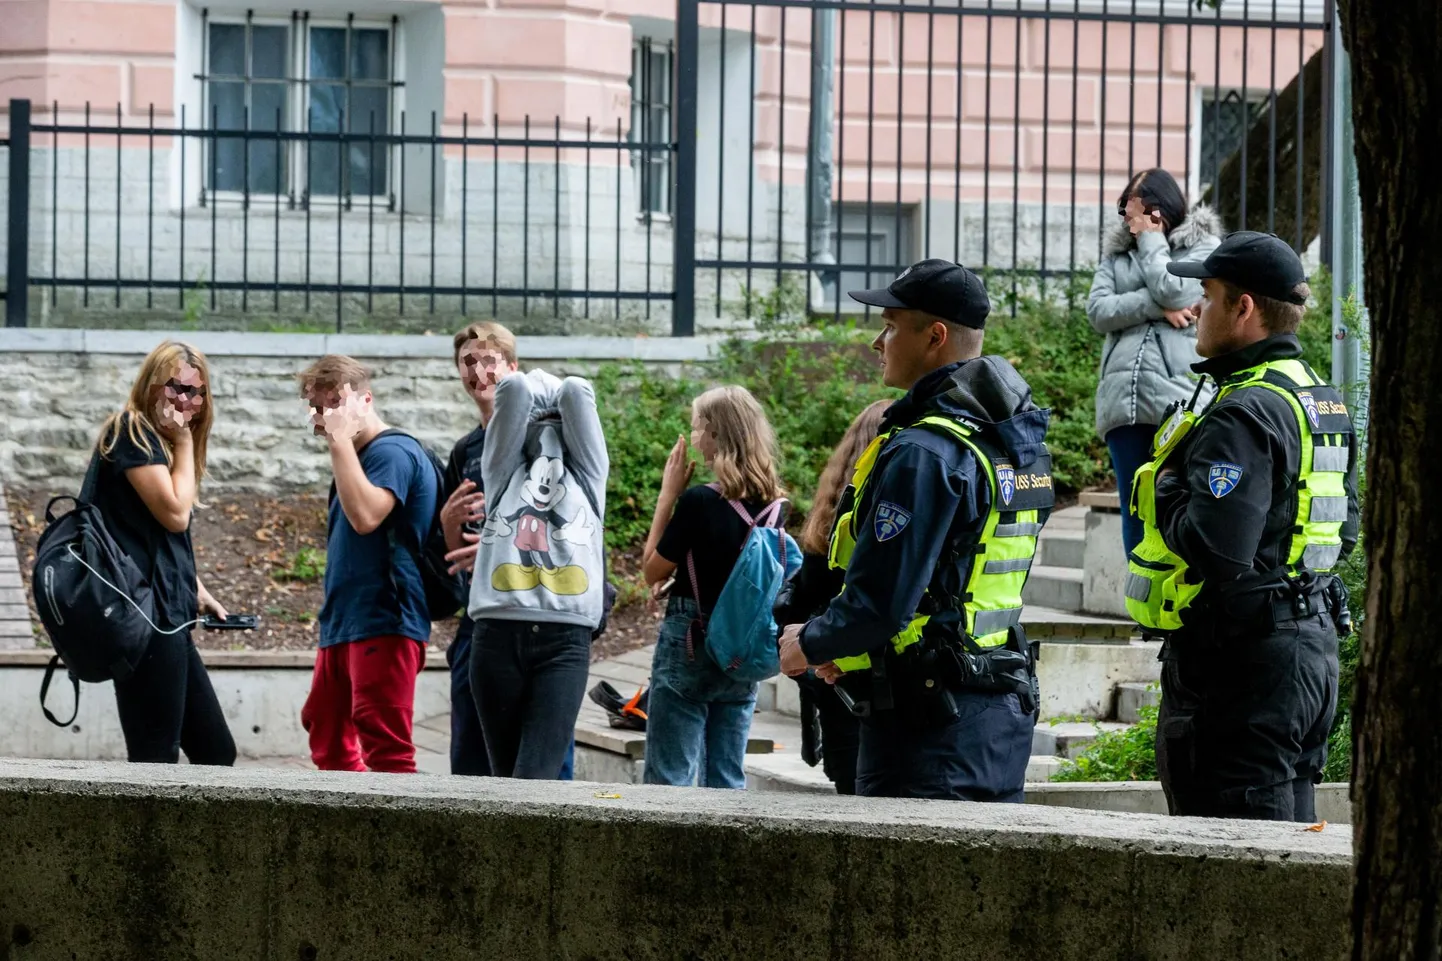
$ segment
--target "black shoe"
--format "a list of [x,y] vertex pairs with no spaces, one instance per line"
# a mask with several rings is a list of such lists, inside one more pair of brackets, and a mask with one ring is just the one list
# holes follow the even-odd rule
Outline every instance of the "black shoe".
[[649,693],[649,688],[639,688],[636,694],[628,701],[623,699],[611,684],[605,681],[601,681],[588,692],[590,699],[606,710],[611,728],[645,731],[647,718],[646,709]]

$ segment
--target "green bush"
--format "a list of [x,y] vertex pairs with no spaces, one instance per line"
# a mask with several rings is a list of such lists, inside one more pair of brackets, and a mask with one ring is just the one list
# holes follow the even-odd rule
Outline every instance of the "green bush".
[[1309,280],[1312,296],[1306,307],[1302,324],[1297,333],[1303,349],[1303,359],[1324,378],[1330,378],[1332,371],[1332,287],[1331,276],[1326,268],[1318,268]]
[[317,582],[324,577],[326,558],[326,551],[311,547],[302,547],[283,565],[275,565],[271,576],[278,581]]
[[1067,761],[1052,777],[1053,781],[1073,782],[1157,780],[1155,745],[1158,708],[1147,704],[1139,709],[1139,722],[1123,730],[1103,732],[1076,758]]
[[990,279],[994,308],[987,330],[986,351],[1008,358],[1031,386],[1036,403],[1053,411],[1047,441],[1053,460],[1053,471],[1060,491],[1076,491],[1104,482],[1111,474],[1108,452],[1095,430],[1095,394],[1104,339],[1092,329],[1084,311],[1092,276],[1084,272],[1069,283],[1052,281],[1044,287],[1034,280],[1019,281],[1016,297],[1012,297],[1009,278],[998,276]]
[[[808,511],[821,470],[853,417],[873,401],[900,395],[882,385],[877,362],[868,344],[876,331],[860,328],[853,319],[840,324],[802,322],[803,301],[786,285],[754,298],[760,337],[727,342],[717,361],[701,371],[704,379],[648,371],[643,365],[606,365],[594,377],[611,459],[607,506],[608,546],[619,551],[636,546],[648,531],[666,457],[678,434],[689,435],[689,402],[707,387],[724,383],[743,385],[757,397],[777,433],[781,475],[798,516]],[[1085,321],[1084,304],[1089,277],[1079,276],[1072,292],[1053,283],[1047,297],[1033,284],[1020,290],[1014,302],[996,281],[993,320],[988,324],[987,351],[1007,357],[1031,384],[1037,404],[1053,409],[1049,440],[1059,489],[1064,495],[1104,480],[1109,472],[1105,448],[1094,430],[1094,391],[1102,341]]]

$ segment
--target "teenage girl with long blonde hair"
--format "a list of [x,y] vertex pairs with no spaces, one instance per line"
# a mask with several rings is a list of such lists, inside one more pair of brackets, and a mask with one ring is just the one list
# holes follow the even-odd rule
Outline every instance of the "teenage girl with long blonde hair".
[[743,387],[725,386],[702,393],[692,404],[691,445],[716,477],[716,484],[687,487],[694,471],[684,437],[678,437],[665,466],[661,490],[643,556],[644,576],[652,588],[675,576],[653,661],[648,707],[645,782],[740,789],[745,787],[744,757],[759,685],[732,681],[710,661],[692,626],[710,614],[743,547],[750,526],[740,513],[755,519],[776,510],[774,527],[784,523],[786,507],[778,474],[776,436],[757,400]]
[[139,568],[153,590],[157,630],[134,674],[114,682],[119,718],[131,762],[177,763],[180,750],[194,764],[233,765],[236,747],[207,673],[192,640],[190,626],[199,613],[225,618],[226,612],[198,580],[190,530],[200,480],[205,476],[207,441],[215,416],[208,363],[201,352],[187,344],[165,341],[145,357],[124,408],[108,417],[101,429],[89,471],[94,472],[92,500],[120,548]]

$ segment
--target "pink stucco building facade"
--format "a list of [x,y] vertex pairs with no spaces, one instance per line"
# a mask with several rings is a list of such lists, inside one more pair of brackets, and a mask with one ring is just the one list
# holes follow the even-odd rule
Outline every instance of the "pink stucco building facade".
[[[272,0],[0,0],[0,112],[11,97],[32,100],[37,124],[91,122],[133,128],[132,135],[92,139],[86,202],[97,249],[75,253],[78,178],[85,137],[36,135],[32,189],[32,258],[63,275],[118,260],[124,273],[139,269],[132,247],[145,245],[171,276],[181,266],[181,246],[191,246],[185,276],[231,276],[237,243],[251,246],[257,273],[290,274],[300,207],[317,218],[345,218],[329,248],[311,239],[314,272],[327,276],[362,269],[350,259],[373,253],[379,228],[387,274],[436,270],[449,285],[522,286],[511,274],[528,257],[532,270],[560,290],[669,288],[672,168],[664,154],[601,148],[600,141],[665,140],[675,106],[671,101],[676,5],[670,0],[322,0],[298,9]],[[1218,140],[1262,109],[1323,43],[1321,0],[1223,5],[1227,26],[1195,10],[1188,24],[1187,0],[1097,0],[918,6],[916,13],[846,11],[838,24],[832,144],[833,248],[844,260],[870,250],[874,260],[933,256],[1057,269],[1095,256],[1098,221],[1113,217],[1113,200],[1133,169],[1162,165],[1197,193],[1209,179]],[[700,4],[696,208],[699,257],[798,259],[806,255],[812,10],[794,7]],[[354,147],[343,157],[334,146],[190,141],[185,151],[147,128],[209,125],[563,140],[577,145]],[[214,242],[193,228],[183,245],[168,225],[158,248],[154,220],[212,207],[222,223]],[[440,226],[439,250],[415,240],[402,256],[408,217]],[[642,299],[616,310],[598,300],[597,317],[620,312],[640,324],[663,323],[667,304],[642,317]],[[367,234],[353,233],[356,198],[375,199]],[[719,295],[733,301],[743,280],[723,276]],[[714,276],[698,280],[698,295],[718,297]]]

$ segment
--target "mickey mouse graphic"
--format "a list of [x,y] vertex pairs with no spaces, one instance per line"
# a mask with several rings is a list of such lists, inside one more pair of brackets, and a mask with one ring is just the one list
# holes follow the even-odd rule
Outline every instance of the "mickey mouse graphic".
[[[577,565],[557,566],[551,554],[551,540],[569,543],[587,543],[593,531],[582,511],[569,521],[557,510],[566,499],[568,489],[562,482],[566,472],[563,460],[548,450],[532,460],[520,489],[521,504],[516,510],[502,516],[498,513],[489,519],[482,536],[483,543],[493,543],[502,538],[511,537],[520,563],[502,563],[492,573],[492,587],[498,591],[519,592],[544,587],[553,594],[571,596],[587,593],[589,582],[585,569]],[[555,437],[543,435],[542,449],[560,446],[545,442]]]

